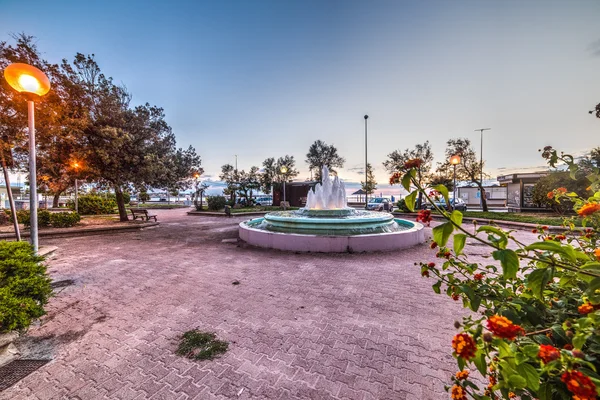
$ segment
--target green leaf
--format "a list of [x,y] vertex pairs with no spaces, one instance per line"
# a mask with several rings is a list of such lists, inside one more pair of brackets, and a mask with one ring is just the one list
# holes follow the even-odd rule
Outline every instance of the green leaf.
[[415,177],[416,175],[416,170],[414,169],[410,169],[402,178],[401,183],[405,190],[410,191],[411,182],[411,178]]
[[453,248],[456,255],[460,255],[461,254],[466,242],[466,234],[455,234],[453,237]]
[[413,191],[413,192],[406,196],[404,200],[405,200],[405,204],[406,206],[411,212],[414,211],[416,199],[418,192],[419,191]]
[[575,262],[577,258],[573,248],[568,245],[562,245],[557,242],[553,241],[544,241],[542,242],[536,242],[524,248],[527,250],[540,250],[547,251],[561,255],[562,258],[565,258],[572,262]]
[[536,369],[532,365],[524,363],[517,366],[517,371],[521,377],[525,379],[527,387],[532,389],[536,391],[540,388],[540,378],[538,373]]
[[446,222],[433,228],[432,231],[434,241],[441,247],[445,246],[454,229],[454,225],[450,222]]
[[532,290],[533,293],[538,299],[543,300],[543,292],[547,284],[552,278],[552,268],[541,268],[534,271],[527,276],[527,287]]
[[501,250],[497,250],[492,253],[494,259],[500,261],[503,269],[503,274],[504,278],[509,279],[515,279],[517,275],[519,268],[519,259],[515,251],[508,249],[503,249]]
[[464,359],[462,357],[458,356],[457,358],[457,362],[459,369],[459,371],[461,371],[465,368],[466,364]]
[[[508,384],[512,387],[519,389],[524,389],[527,385],[527,381],[524,377],[514,374],[516,375],[510,375],[508,379]],[[538,384],[539,386],[539,381]]]
[[538,355],[540,346],[536,344],[529,344],[522,347],[522,352],[528,357],[534,359],[536,359]]
[[582,349],[582,348],[587,340],[588,335],[584,334],[578,334],[573,337],[572,342],[574,348],[578,349]]
[[591,296],[595,294],[596,290],[600,289],[600,276],[599,278],[595,278],[590,282],[587,290],[586,293]]
[[440,287],[442,283],[442,281],[439,281],[433,285],[432,286],[433,289],[435,293],[440,294]]
[[551,383],[546,382],[542,384],[541,384],[537,394],[539,400],[552,400],[552,388],[550,384]]
[[445,200],[447,205],[449,205],[449,194],[448,190],[444,185],[440,184],[439,184],[431,188],[441,193]]
[[479,372],[484,376],[486,376],[487,370],[487,366],[486,362],[485,353],[482,351],[478,351],[475,356],[474,360],[473,361]]
[[508,243],[508,238],[504,232],[498,228],[489,225],[485,225],[478,228],[476,232],[485,232],[489,234],[495,235],[497,237],[493,240],[501,249],[505,249]]
[[462,225],[463,215],[460,211],[455,210],[451,212],[450,219],[450,220],[456,224],[458,226]]

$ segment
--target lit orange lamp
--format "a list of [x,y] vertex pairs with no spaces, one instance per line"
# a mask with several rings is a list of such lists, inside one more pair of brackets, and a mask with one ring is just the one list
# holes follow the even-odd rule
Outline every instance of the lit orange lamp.
[[452,208],[454,208],[454,204],[456,201],[456,193],[457,189],[456,184],[456,166],[461,163],[461,159],[460,155],[452,155],[450,159],[450,164],[453,165],[454,184],[453,185],[453,201]]
[[30,154],[29,163],[30,205],[30,231],[31,243],[36,254],[38,250],[38,221],[37,216],[38,202],[37,195],[36,162],[35,127],[34,110],[34,101],[49,92],[51,86],[48,77],[39,69],[30,65],[22,63],[14,63],[7,66],[4,71],[4,77],[9,85],[18,92],[26,95],[28,106],[29,149]]
[[[78,179],[76,175],[75,182],[75,212],[79,213],[78,212]],[[72,164],[71,163],[73,169],[75,169],[76,173],[78,172],[81,165],[80,164],[78,161],[73,161]]]

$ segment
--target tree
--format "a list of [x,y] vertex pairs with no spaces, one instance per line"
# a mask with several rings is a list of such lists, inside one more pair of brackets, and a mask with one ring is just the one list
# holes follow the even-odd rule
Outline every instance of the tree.
[[[416,170],[417,171],[416,178],[419,185],[425,185],[431,179],[431,171],[433,159],[433,153],[429,141],[427,141],[422,144],[418,144],[412,149],[405,149],[404,151],[396,150],[389,154],[388,155],[388,160],[384,161],[383,165],[387,171],[391,174],[403,172],[407,170],[406,165],[408,161],[417,159],[422,160]],[[422,199],[422,194],[419,193],[417,208],[421,209]]]
[[223,190],[223,194],[230,197],[230,203],[235,204],[236,197],[236,193],[238,186],[237,182],[239,181],[238,176],[238,171],[230,164],[226,164],[221,167],[221,173],[219,177],[221,181],[225,182],[226,186]]
[[374,193],[377,188],[377,184],[373,171],[372,165],[369,162],[367,165],[367,181],[366,185],[365,182],[361,180],[361,186],[362,190],[366,192],[368,198],[368,195]]
[[594,110],[590,110],[589,113],[592,114],[596,113],[595,114],[597,118],[600,118],[600,102],[595,108]]
[[[295,167],[295,161],[294,156],[285,155],[284,157],[279,157],[276,162],[274,158],[268,158],[263,161],[263,171],[260,177],[260,189],[264,194],[269,194],[274,183],[279,182],[288,181],[298,176],[299,172]],[[281,173],[281,169],[284,165],[287,169],[286,175]]]
[[307,154],[305,162],[309,165],[309,170],[314,171],[315,180],[320,181],[322,180],[321,173],[323,167],[327,166],[330,171],[336,173],[335,168],[342,168],[345,162],[344,158],[338,155],[337,148],[333,145],[327,145],[324,141],[318,140],[311,145]]
[[480,162],[475,152],[471,147],[470,140],[465,138],[459,138],[457,139],[451,139],[447,141],[446,158],[449,159],[454,155],[459,155],[461,159],[460,163],[456,167],[456,174],[457,180],[473,182],[479,189],[481,198],[482,208],[484,212],[488,211],[487,201],[484,188],[480,179],[483,166]]
[[259,178],[258,174],[259,168],[254,165],[248,172],[242,171],[238,172],[237,191],[238,195],[244,198],[247,206],[250,206],[253,193],[254,190],[259,190],[260,186]]

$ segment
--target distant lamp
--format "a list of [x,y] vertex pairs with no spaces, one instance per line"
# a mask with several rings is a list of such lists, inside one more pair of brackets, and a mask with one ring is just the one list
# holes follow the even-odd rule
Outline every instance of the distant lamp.
[[285,177],[288,171],[288,169],[284,164],[282,167],[281,165],[280,172],[284,175],[283,186],[283,194],[284,210],[286,206],[286,183],[287,179]]
[[288,169],[285,165],[281,167],[280,170],[280,171],[282,174],[286,174],[288,171]]
[[193,176],[194,178],[195,179],[199,179],[200,175],[197,171],[196,174],[195,172]]
[[[78,178],[76,174],[75,183],[75,212],[79,213],[78,212]],[[73,161],[71,165],[73,169],[77,172],[78,172],[81,165],[77,160]]]
[[29,155],[29,173],[30,195],[30,233],[31,243],[36,254],[38,251],[38,221],[37,212],[39,204],[38,203],[36,173],[36,154],[34,106],[34,101],[49,92],[51,86],[48,77],[39,69],[33,66],[22,63],[14,63],[7,66],[4,70],[4,76],[8,84],[18,92],[26,95],[28,106]]
[[453,179],[454,183],[453,184],[453,194],[452,207],[453,209],[456,203],[456,194],[457,190],[456,183],[456,166],[461,163],[461,159],[460,155],[452,155],[450,159],[450,164],[453,165]]
[[35,67],[24,63],[13,63],[6,67],[4,74],[5,79],[12,88],[21,93],[33,94],[38,96],[42,96],[49,92],[51,86],[48,78],[42,71]]

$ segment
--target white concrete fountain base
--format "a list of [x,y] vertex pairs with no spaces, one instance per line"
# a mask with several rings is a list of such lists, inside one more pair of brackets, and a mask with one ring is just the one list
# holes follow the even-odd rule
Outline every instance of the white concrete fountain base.
[[333,253],[354,252],[390,251],[408,248],[425,242],[425,236],[422,224],[416,223],[409,229],[397,232],[344,236],[324,236],[304,234],[273,232],[255,228],[248,225],[252,220],[239,223],[239,238],[253,246],[289,251]]

